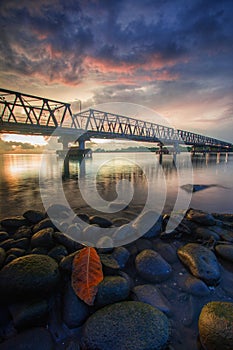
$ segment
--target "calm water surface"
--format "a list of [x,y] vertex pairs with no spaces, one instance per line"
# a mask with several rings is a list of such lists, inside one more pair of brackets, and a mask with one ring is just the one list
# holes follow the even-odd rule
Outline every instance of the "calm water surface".
[[[84,160],[81,165],[78,161],[70,161],[69,168],[69,175],[62,173],[62,188],[60,184],[60,171],[64,161],[57,159],[56,154],[47,154],[42,164],[42,155],[32,154],[10,154],[0,155],[0,219],[12,215],[19,215],[29,209],[44,210],[41,198],[41,189],[45,201],[53,203],[60,202],[60,194],[63,189],[66,200],[75,212],[85,212],[89,214],[103,215],[104,209],[100,201],[97,209],[93,208],[92,201],[99,196],[106,203],[116,200],[118,182],[122,180],[120,196],[125,196],[134,191],[127,210],[120,213],[106,214],[108,217],[129,216],[141,211],[149,197],[156,209],[166,211],[172,209],[179,193],[181,206],[187,204],[190,194],[179,186],[191,183],[213,185],[206,189],[192,194],[189,206],[213,212],[233,213],[233,155],[217,157],[216,155],[205,157],[199,156],[192,161],[191,169],[187,155],[177,155],[177,166],[174,166],[171,156],[164,156],[162,165],[159,164],[158,156],[150,153],[94,153],[92,159]],[[80,184],[85,187],[86,198],[80,192]],[[40,175],[44,182],[39,185]]]

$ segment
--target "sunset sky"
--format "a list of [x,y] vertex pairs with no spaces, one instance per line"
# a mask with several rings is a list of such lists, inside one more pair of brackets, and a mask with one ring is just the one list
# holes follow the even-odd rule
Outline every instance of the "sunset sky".
[[136,103],[153,109],[168,119],[175,127],[205,134],[225,140],[233,142],[233,1],[229,0],[218,1],[212,0],[94,0],[88,1],[68,0],[0,0],[0,23],[1,27],[0,44],[0,87],[72,103],[76,99],[82,100],[82,108],[108,102],[127,102]]

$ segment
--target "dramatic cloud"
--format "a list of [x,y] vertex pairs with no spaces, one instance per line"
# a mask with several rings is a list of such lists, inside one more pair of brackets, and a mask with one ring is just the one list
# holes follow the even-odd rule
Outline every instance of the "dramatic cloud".
[[1,27],[0,50],[0,71],[3,87],[28,92],[33,92],[55,98],[63,89],[66,99],[71,100],[78,96],[84,96],[83,106],[112,101],[125,101],[142,104],[155,109],[164,114],[179,126],[185,124],[195,130],[207,129],[217,135],[216,121],[221,121],[222,134],[232,126],[232,117],[233,57],[233,23],[232,19],[233,7],[232,1],[198,0],[123,0],[118,1],[94,0],[41,0],[37,2],[26,0],[2,0],[0,4],[0,23]]

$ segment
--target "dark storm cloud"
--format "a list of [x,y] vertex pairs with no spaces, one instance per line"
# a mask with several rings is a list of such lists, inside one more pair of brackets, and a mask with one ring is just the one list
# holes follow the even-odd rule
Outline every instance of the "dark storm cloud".
[[[90,74],[101,73],[106,75],[114,71],[114,67],[118,67],[115,76],[110,76],[117,80],[119,73],[126,73],[128,69],[131,75],[149,75],[154,72],[154,79],[158,78],[156,72],[166,69],[167,77],[174,72],[176,67],[185,62],[199,67],[202,73],[202,60],[208,55],[214,56],[226,51],[232,55],[232,22],[230,16],[232,8],[231,2],[199,1],[124,1],[48,1],[44,0],[36,4],[26,0],[16,1],[2,1],[1,10],[1,65],[4,71],[12,71],[18,74],[31,74],[49,81],[62,81],[68,84],[76,84]],[[185,70],[176,69],[176,74],[185,74]]]

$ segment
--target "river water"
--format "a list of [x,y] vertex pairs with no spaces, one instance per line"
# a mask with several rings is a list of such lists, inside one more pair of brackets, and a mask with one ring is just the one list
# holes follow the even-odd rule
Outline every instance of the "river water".
[[[63,160],[57,158],[55,154],[40,155],[36,154],[8,154],[0,155],[0,219],[14,215],[21,215],[25,210],[32,209],[43,210],[46,205],[57,203],[69,204],[75,213],[86,213],[90,216],[94,214],[116,219],[120,217],[130,218],[136,215],[146,206],[161,212],[172,210],[176,203],[176,209],[185,209],[191,207],[212,212],[233,213],[233,155],[213,155],[205,157],[200,155],[190,160],[190,155],[184,154],[177,155],[176,164],[171,156],[165,154],[161,165],[158,156],[147,151],[146,153],[94,153],[92,159],[86,159],[81,163],[72,159],[69,164],[69,173],[63,169]],[[192,193],[180,187],[188,184],[210,185],[207,189]],[[121,203],[128,204],[127,210],[123,210]]]

